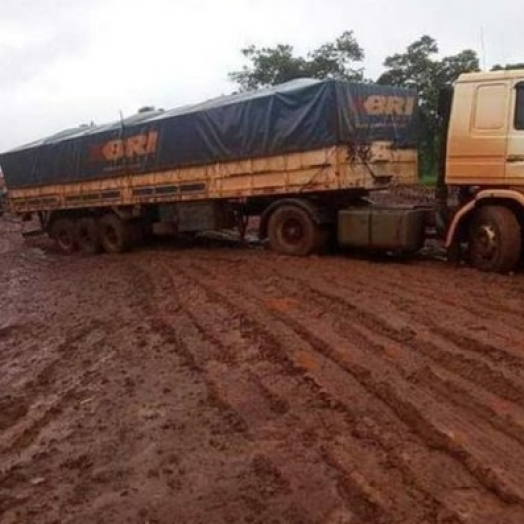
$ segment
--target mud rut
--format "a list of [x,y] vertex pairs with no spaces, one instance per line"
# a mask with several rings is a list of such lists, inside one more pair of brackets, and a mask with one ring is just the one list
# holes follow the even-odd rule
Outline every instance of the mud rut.
[[0,342],[0,522],[163,522],[420,523],[524,523],[524,356],[522,318],[524,276],[490,276],[433,262],[376,263],[342,257],[292,259],[257,250],[155,247],[123,256],[62,257],[42,244],[43,252],[7,230],[1,255]]

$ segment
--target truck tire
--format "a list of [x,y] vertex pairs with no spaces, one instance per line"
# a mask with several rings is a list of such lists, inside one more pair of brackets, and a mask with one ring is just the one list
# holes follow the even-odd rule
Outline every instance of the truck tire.
[[269,218],[268,227],[268,236],[270,248],[274,251],[278,253],[295,256],[305,256],[321,250],[325,241],[326,237],[307,211],[299,207],[291,205],[283,205],[275,210]]
[[51,225],[49,235],[54,241],[59,249],[66,254],[71,254],[76,251],[78,247],[76,233],[76,226],[74,220],[69,218],[57,218]]
[[472,219],[469,232],[469,256],[471,264],[477,269],[488,272],[506,273],[512,271],[517,265],[520,258],[522,241],[521,236],[521,227],[513,211],[503,206],[488,206],[478,209]]
[[102,246],[100,238],[99,229],[96,219],[93,217],[85,217],[79,219],[77,223],[77,241],[80,252],[85,254],[92,255],[101,252]]
[[108,253],[119,253],[127,251],[133,246],[133,231],[130,225],[116,215],[111,213],[103,216],[100,220],[98,226],[99,236],[103,249]]

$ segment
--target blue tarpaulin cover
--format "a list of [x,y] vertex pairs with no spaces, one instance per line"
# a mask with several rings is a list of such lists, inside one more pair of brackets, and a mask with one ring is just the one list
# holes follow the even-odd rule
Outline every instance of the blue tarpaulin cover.
[[396,148],[414,147],[417,115],[416,92],[407,89],[370,84],[328,80],[299,79],[275,87],[221,97],[197,104],[166,111],[148,111],[105,125],[67,130],[0,155],[0,163],[9,189],[81,181],[167,170],[173,168],[310,150],[339,144],[364,145],[376,140],[391,141]]

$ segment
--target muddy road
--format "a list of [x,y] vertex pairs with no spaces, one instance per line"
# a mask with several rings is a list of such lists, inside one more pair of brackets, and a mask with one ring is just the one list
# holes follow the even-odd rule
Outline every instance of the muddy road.
[[281,257],[258,249],[156,246],[122,256],[68,257],[57,254],[43,239],[21,240],[18,224],[4,221],[0,227],[0,523],[320,523],[325,524],[524,523],[524,275],[492,276],[431,261],[377,263],[340,256],[303,259]]

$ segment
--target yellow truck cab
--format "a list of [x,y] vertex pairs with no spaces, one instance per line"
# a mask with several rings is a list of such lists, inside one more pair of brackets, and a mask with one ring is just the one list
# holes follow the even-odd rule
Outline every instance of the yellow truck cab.
[[470,262],[481,270],[504,272],[511,271],[520,260],[524,219],[524,70],[482,73],[461,74],[454,87],[447,133],[444,181],[449,188],[459,188],[460,204],[451,221],[446,236],[446,246],[451,249],[465,243]]
[[486,73],[463,74],[455,84],[448,138],[448,144],[446,164],[446,181],[449,185],[522,186],[524,179],[524,70]]

